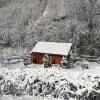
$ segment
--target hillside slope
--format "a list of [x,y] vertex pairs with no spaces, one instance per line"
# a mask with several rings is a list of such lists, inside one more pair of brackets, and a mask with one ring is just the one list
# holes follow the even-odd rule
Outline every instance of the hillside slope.
[[[90,16],[87,11],[90,11],[90,7],[91,5],[89,0],[0,0],[0,47],[14,47],[18,46],[25,47],[30,49],[39,41],[46,41],[65,42],[71,42],[76,43],[74,37],[76,35],[83,34],[87,33],[89,29],[85,26],[88,24],[86,20],[88,20],[89,16]],[[96,31],[94,32],[99,34],[99,16],[100,8],[99,3],[100,5],[100,0],[97,0],[97,2],[95,10],[98,16],[96,16],[93,20],[95,25],[93,26],[95,29],[92,30]]]
[[68,23],[71,21],[66,18],[69,18],[69,6],[68,0],[23,0],[2,0],[0,2],[1,7],[0,5],[0,46],[8,47],[11,46],[19,46],[21,45],[23,47],[33,45],[38,41],[59,41],[65,42],[63,41],[68,41],[68,39],[66,39],[69,33],[68,30]]

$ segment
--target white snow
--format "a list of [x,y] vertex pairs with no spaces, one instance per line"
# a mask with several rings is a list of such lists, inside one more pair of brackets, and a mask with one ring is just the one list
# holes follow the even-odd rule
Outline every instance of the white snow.
[[[55,83],[55,81],[57,81],[59,82],[54,85],[56,85],[56,89],[59,89],[63,87],[63,91],[66,91],[76,95],[82,95],[82,93],[83,93],[87,90],[88,90],[88,94],[92,92],[90,91],[95,91],[99,93],[100,93],[100,91],[99,90],[95,90],[94,87],[97,86],[98,86],[98,82],[100,82],[100,68],[99,65],[94,68],[87,69],[81,70],[83,69],[65,69],[58,67],[54,66],[50,68],[44,68],[43,65],[35,65],[33,64],[25,68],[23,66],[20,70],[20,68],[16,69],[10,69],[10,70],[7,68],[3,68],[3,66],[0,70],[0,75],[3,75],[4,77],[5,82],[7,82],[9,80],[14,83],[18,84],[20,89],[20,87],[24,87],[27,83],[28,80],[31,83],[37,78],[43,82],[50,83]],[[77,87],[77,90],[75,91],[70,90],[70,86],[68,85],[71,83]],[[20,79],[22,78],[25,77],[25,80],[23,81]],[[80,89],[81,88],[78,87],[80,86],[85,87]],[[4,83],[2,86],[3,89],[4,85]],[[95,77],[99,77],[99,78],[95,78]],[[93,64],[96,65],[98,64]],[[1,80],[0,83],[1,85]]]
[[38,42],[31,52],[30,53],[34,52],[43,53],[55,54],[64,55],[68,55],[70,48],[71,50],[72,43],[64,43],[50,42]]
[[[9,96],[5,95],[1,97],[0,96],[0,100],[63,100],[59,98],[60,99],[51,98],[51,99],[47,97],[41,97],[37,96],[39,97],[31,96],[27,96],[29,95],[19,97],[15,96]],[[71,100],[73,100],[72,98]]]

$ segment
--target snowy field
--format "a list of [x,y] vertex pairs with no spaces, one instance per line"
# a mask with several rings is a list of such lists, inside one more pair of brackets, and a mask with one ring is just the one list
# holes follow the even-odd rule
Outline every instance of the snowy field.
[[[9,68],[1,67],[0,70],[0,94],[4,95],[0,97],[0,100],[38,100],[35,96],[39,97],[40,96],[42,99],[38,98],[41,100],[55,100],[57,99],[53,99],[53,97],[58,98],[57,100],[81,100],[80,98],[84,97],[82,96],[84,95],[88,97],[89,96],[91,92],[95,92],[99,94],[100,92],[100,65],[96,63],[90,63],[89,65],[90,69],[83,69],[79,66],[76,67],[72,69],[63,69],[60,67],[54,66],[50,68],[44,68],[43,65],[36,65],[32,64],[28,66],[19,65],[21,66],[20,68],[18,65],[14,66],[12,66]],[[16,95],[20,95],[20,97],[16,97]],[[12,96],[5,96],[8,95],[14,95]],[[67,99],[63,99],[66,97],[67,97]],[[47,96],[49,98],[46,98]],[[46,97],[44,98],[41,97]],[[85,100],[84,98],[83,100]],[[16,98],[18,99],[15,99]]]
[[[16,96],[11,96],[3,95],[5,96],[1,96],[0,99],[1,100],[63,100],[59,98],[59,99],[52,98],[46,97],[41,97],[37,96],[39,97],[29,96],[28,95],[20,97]],[[73,99],[72,98],[72,100],[73,100]]]

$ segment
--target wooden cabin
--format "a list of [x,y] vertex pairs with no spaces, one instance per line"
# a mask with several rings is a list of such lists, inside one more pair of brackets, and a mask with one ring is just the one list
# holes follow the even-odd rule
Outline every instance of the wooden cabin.
[[30,55],[31,53],[31,63],[39,64],[43,64],[44,62],[44,60],[43,60],[46,54],[48,55],[49,62],[52,64],[61,64],[62,58],[65,57],[67,58],[67,60],[70,58],[71,52],[72,43],[65,43],[51,42],[38,42],[35,47],[31,50]]

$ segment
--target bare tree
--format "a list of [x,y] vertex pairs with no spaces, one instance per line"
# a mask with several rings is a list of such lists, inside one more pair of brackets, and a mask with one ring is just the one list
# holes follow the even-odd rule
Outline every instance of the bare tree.
[[98,2],[98,0],[79,0],[75,2],[77,3],[75,9],[76,7],[75,11],[76,9],[75,13],[76,15],[75,19],[76,18],[78,22],[77,25],[78,29],[82,31],[79,32],[83,33],[84,37],[85,35],[85,39],[86,41],[85,42],[88,47],[89,48],[85,47],[89,50],[89,49],[92,50],[93,50],[95,45],[96,45],[97,42],[100,38],[99,28],[100,24],[100,19],[99,21],[100,15],[100,6]]

